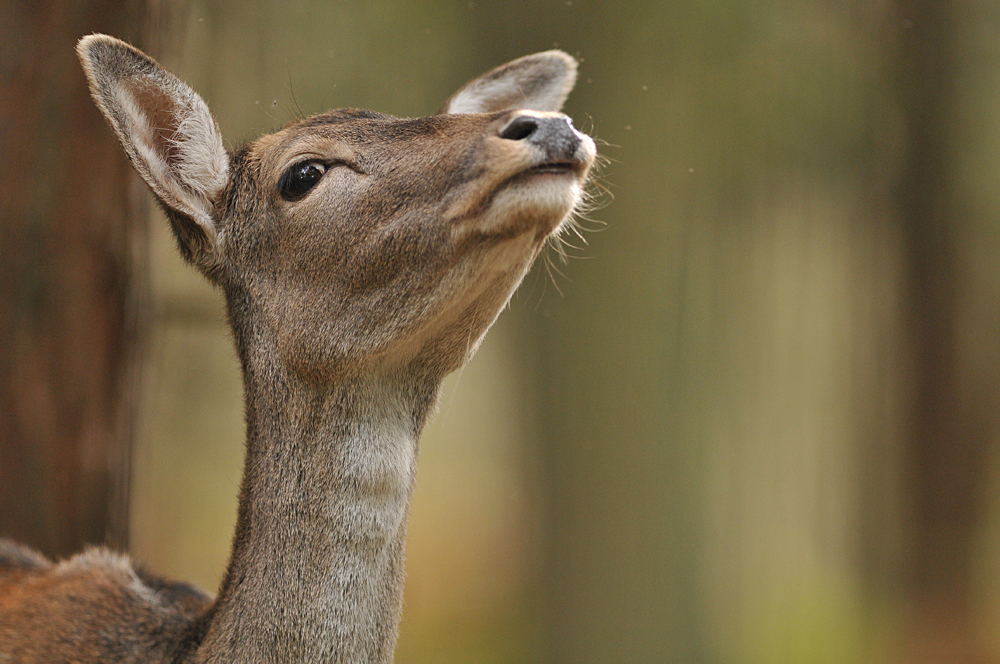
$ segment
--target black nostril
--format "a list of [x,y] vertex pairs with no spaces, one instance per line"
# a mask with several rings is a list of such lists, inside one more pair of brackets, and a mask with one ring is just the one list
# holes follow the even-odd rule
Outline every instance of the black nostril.
[[501,138],[511,140],[522,140],[528,137],[538,128],[538,124],[535,118],[528,116],[522,116],[516,118],[507,125],[502,131],[500,135]]

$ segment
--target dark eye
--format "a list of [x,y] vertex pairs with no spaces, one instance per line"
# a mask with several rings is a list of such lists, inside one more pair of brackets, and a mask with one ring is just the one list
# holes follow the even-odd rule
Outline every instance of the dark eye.
[[279,188],[283,199],[287,201],[293,201],[302,197],[314,186],[318,183],[328,168],[325,163],[317,161],[304,161],[294,165],[284,174],[279,182]]

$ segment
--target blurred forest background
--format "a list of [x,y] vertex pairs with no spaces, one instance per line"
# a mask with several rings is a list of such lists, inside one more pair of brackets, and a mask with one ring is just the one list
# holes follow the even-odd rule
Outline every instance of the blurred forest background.
[[175,253],[164,222],[90,101],[72,49],[79,36],[98,30],[125,38],[155,55],[205,97],[233,145],[299,116],[344,105],[407,116],[431,114],[462,82],[514,57],[558,46],[581,59],[581,77],[566,109],[610,161],[585,242],[552,276],[536,268],[468,368],[449,379],[438,416],[424,436],[408,547],[408,582],[397,662],[550,664],[667,663],[1000,663],[1000,4],[986,0],[631,0],[389,1],[251,0],[1,0],[0,19],[0,531],[61,557],[92,541],[127,548],[152,569],[214,590],[227,559],[242,455],[241,390],[219,298]]

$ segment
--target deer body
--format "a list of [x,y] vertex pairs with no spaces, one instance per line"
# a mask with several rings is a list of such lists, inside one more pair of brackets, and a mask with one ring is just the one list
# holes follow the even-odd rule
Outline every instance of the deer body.
[[56,565],[24,547],[0,540],[0,662],[286,663],[295,662],[386,663],[391,662],[402,604],[404,543],[420,433],[435,404],[441,380],[468,360],[549,237],[559,231],[575,209],[595,154],[593,142],[557,113],[575,80],[575,61],[558,51],[518,59],[464,86],[436,116],[409,120],[353,109],[306,118],[228,154],[202,99],[142,53],[110,37],[93,35],[77,47],[94,96],[128,154],[167,212],[183,256],[223,290],[243,374],[247,425],[246,459],[231,559],[216,600],[184,584],[167,582],[134,567],[126,557],[96,548]]

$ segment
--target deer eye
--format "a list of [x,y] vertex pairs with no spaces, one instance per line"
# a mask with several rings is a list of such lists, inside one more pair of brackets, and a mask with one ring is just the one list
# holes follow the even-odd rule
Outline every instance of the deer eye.
[[279,182],[279,187],[282,198],[287,201],[293,201],[302,197],[313,187],[318,183],[327,169],[327,165],[319,161],[304,161],[291,166],[282,177]]

